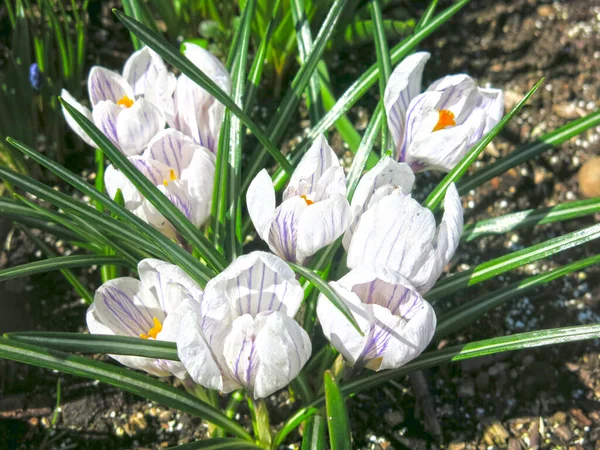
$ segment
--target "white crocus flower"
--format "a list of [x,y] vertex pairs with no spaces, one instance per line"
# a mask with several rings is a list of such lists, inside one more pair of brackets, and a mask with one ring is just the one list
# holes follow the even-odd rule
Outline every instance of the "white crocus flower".
[[[141,156],[129,156],[129,160],[178,207],[193,224],[199,227],[206,221],[210,214],[215,170],[215,157],[211,152],[195,143],[177,130],[167,129],[158,133]],[[118,188],[122,191],[125,207],[171,238],[176,238],[176,232],[174,228],[156,208],[142,196],[132,183],[119,171],[111,165],[105,171],[105,186],[111,198],[115,198]]]
[[283,261],[274,255],[263,252],[254,252],[238,258],[227,268],[207,284],[202,302],[187,301],[180,309],[182,319],[177,337],[178,355],[193,380],[204,387],[221,391],[226,393],[239,388],[245,389],[255,398],[263,398],[284,387],[296,377],[310,356],[311,344],[308,335],[293,318],[299,309],[304,293],[293,272]]
[[318,299],[317,312],[325,336],[343,356],[351,366],[366,367],[375,370],[394,369],[402,366],[416,357],[427,347],[433,336],[436,325],[436,317],[432,307],[421,296],[408,280],[397,272],[380,266],[365,266],[353,270],[338,281],[329,283],[349,309],[364,335],[360,335],[357,331],[332,303],[322,293]]
[[[167,116],[167,121],[171,127],[179,130],[192,138],[195,142],[216,154],[219,140],[219,135],[224,115],[225,107],[210,94],[183,74],[178,77],[170,111],[174,113]],[[191,61],[206,75],[220,87],[227,94],[231,94],[231,78],[223,64],[212,54],[198,45],[186,43],[183,53]]]
[[425,92],[420,93],[423,68],[430,56],[428,52],[419,52],[405,58],[396,68],[390,77],[384,96],[384,101],[389,128],[394,140],[399,161],[409,163],[415,172],[427,169],[449,172],[459,162],[469,149],[497,124],[503,115],[504,101],[502,89],[478,88],[474,80],[466,74],[460,74],[443,77],[430,85]]
[[331,243],[344,233],[351,221],[351,209],[346,197],[345,175],[336,155],[328,144],[325,138],[321,134],[303,157],[293,174],[287,188],[283,194],[283,202],[276,209],[275,194],[271,179],[264,168],[250,184],[247,194],[248,212],[258,234],[269,246],[271,250],[285,260],[302,264],[319,250]]
[[398,163],[388,156],[384,156],[380,160],[374,167],[361,178],[357,186],[352,199],[351,206],[353,218],[351,224],[344,235],[343,242],[344,247],[347,251],[353,235],[362,215],[382,198],[394,192],[404,194],[409,194],[414,184],[415,176],[409,165],[405,163]]
[[408,195],[395,191],[380,200],[363,214],[353,236],[348,249],[347,262],[348,267],[355,268],[365,265],[377,264],[397,271],[405,277],[423,294],[432,287],[441,274],[445,265],[449,262],[458,246],[463,226],[463,209],[455,185],[451,184],[448,189],[444,201],[445,210],[440,224],[436,231],[436,223],[433,213]]
[[[130,56],[126,62],[122,75],[99,66],[94,66],[89,73],[88,82],[88,90],[92,111],[79,103],[63,88],[61,95],[65,101],[74,107],[96,125],[124,154],[129,156],[141,153],[152,139],[165,125],[165,117],[172,106],[171,98],[176,82],[174,75],[169,73],[163,60],[153,51],[145,47]],[[66,120],[70,127],[89,145],[96,147],[95,143],[90,138],[67,112],[63,110]]]
[[[178,314],[178,309],[184,300],[194,303],[201,302],[203,293],[199,285],[177,266],[155,259],[144,259],[138,265],[139,280],[134,278],[126,277],[109,280],[96,291],[94,300],[87,312],[86,319],[89,330],[93,334],[126,336],[167,341],[175,341],[178,328],[181,318]],[[144,370],[157,376],[168,376],[172,374],[181,379],[185,378],[186,370],[180,362],[133,356],[111,355],[116,360],[129,367]]]

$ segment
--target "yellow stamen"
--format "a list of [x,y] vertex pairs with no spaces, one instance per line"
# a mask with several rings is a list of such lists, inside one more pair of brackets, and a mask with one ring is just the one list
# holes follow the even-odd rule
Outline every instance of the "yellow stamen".
[[174,170],[172,169],[170,169],[170,181],[175,181],[177,178]]
[[163,184],[166,188],[167,187],[169,183],[167,179],[165,179],[163,180]]
[[141,339],[147,339],[151,338],[156,339],[158,334],[162,331],[162,325],[160,321],[155,317],[153,319],[154,325],[148,332],[148,334],[140,334]]
[[437,123],[432,131],[434,132],[440,130],[456,125],[454,113],[450,112],[452,111],[442,109],[439,112],[439,119]]
[[131,107],[134,103],[134,101],[126,95],[125,94],[117,103],[117,105],[126,107],[127,108]]
[[301,195],[301,198],[305,201],[308,206],[312,205],[313,204],[315,203],[312,200],[308,199],[306,195]]

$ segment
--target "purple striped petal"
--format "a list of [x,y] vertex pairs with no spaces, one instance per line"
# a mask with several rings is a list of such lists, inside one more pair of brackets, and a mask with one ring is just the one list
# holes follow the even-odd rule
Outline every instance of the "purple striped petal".
[[165,125],[164,117],[156,107],[143,98],[136,101],[131,107],[122,109],[118,117],[117,124],[118,137],[120,147],[126,155],[140,154],[146,147],[151,140]]
[[88,82],[88,88],[91,104],[94,109],[99,102],[106,101],[111,102],[115,104],[125,96],[132,100],[135,98],[133,91],[125,79],[117,73],[99,66],[94,66],[89,73]]
[[268,243],[271,250],[279,256],[287,261],[296,262],[297,258],[298,232],[299,222],[302,215],[308,207],[307,203],[301,197],[292,197],[282,203],[275,211],[270,226],[268,238]]
[[109,101],[99,101],[94,108],[92,112],[95,125],[106,135],[115,146],[122,150],[119,144],[119,135],[117,127],[117,120],[119,115],[123,110],[121,107]]
[[174,170],[177,177],[181,177],[181,172],[188,167],[192,159],[195,150],[202,148],[194,145],[192,140],[177,130],[169,128],[161,131],[153,137],[143,155],[146,158],[156,160],[161,162]]

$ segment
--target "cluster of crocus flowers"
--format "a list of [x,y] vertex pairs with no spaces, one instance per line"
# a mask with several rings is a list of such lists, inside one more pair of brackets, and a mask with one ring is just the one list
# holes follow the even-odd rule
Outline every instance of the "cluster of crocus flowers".
[[[62,91],[63,98],[87,117],[129,158],[130,162],[166,195],[195,226],[202,226],[210,214],[215,168],[215,155],[224,114],[224,106],[185,75],[175,76],[169,72],[163,60],[151,49],[145,47],[135,53],[126,61],[122,75],[99,66],[92,68],[88,80],[88,89],[92,111],[79,103],[66,91]],[[106,190],[112,198],[121,190],[126,208],[171,238],[178,238],[175,229],[151,203],[144,199],[131,182],[112,166],[108,166],[105,175]],[[218,59],[204,49],[194,44],[186,44],[184,54],[189,59],[227,93],[231,91],[231,80],[228,72]],[[65,110],[66,120],[73,130],[90,146],[96,145]]]
[[385,91],[384,101],[389,129],[394,141],[399,161],[408,163],[415,172],[429,169],[448,172],[459,162],[469,149],[497,124],[503,115],[504,105],[503,92],[499,89],[479,88],[471,77],[465,74],[450,75],[433,82],[424,93],[420,93],[423,69],[430,56],[428,52],[418,52],[404,59],[392,73]]
[[431,211],[419,205],[409,194],[415,177],[406,163],[398,163],[385,156],[359,183],[352,205],[354,216],[353,221],[344,238],[344,244],[348,252],[346,265],[353,270],[336,282],[330,283],[351,312],[361,330],[362,336],[322,294],[318,299],[317,313],[325,335],[350,365],[377,370],[399,368],[420,354],[432,339],[436,325],[436,318],[432,308],[422,297],[433,285],[453,255],[458,245],[463,225],[463,209],[455,186],[451,184],[444,201],[444,215],[438,227]]
[[138,268],[140,279],[120,278],[108,281],[99,288],[87,314],[87,323],[91,333],[119,335],[152,339],[176,341],[180,362],[125,356],[112,356],[123,364],[159,376],[174,375],[183,379],[188,373],[192,380],[204,387],[228,393],[235,389],[244,388],[255,398],[263,398],[284,387],[297,376],[311,354],[311,343],[307,334],[294,319],[303,299],[304,293],[292,270],[277,256],[262,252],[254,252],[238,258],[226,269],[208,283],[204,291],[180,269],[172,264],[150,259],[141,261]]

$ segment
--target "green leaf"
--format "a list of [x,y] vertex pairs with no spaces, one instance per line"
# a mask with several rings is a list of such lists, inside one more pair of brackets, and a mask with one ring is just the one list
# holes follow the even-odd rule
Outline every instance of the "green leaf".
[[0,357],[53,370],[97,380],[118,387],[141,397],[190,414],[208,421],[224,429],[233,435],[252,442],[252,438],[240,425],[226,417],[219,411],[193,396],[148,376],[126,369],[75,355],[28,344],[17,342],[11,339],[1,338],[0,343]]
[[173,447],[170,447],[166,450],[219,450],[223,449],[242,450],[255,450],[263,448],[246,441],[234,438],[220,438],[216,439],[209,439],[197,441]]
[[468,242],[485,236],[492,235],[503,234],[515,230],[527,227],[565,221],[600,212],[600,198],[592,198],[592,199],[570,202],[565,202],[552,207],[526,210],[483,220],[477,222],[466,226],[463,230],[462,239]]
[[600,237],[600,223],[596,225],[561,236],[504,256],[480,264],[474,268],[451,276],[438,283],[426,296],[430,301],[453,293],[463,288],[486,280],[508,271],[563,251],[575,246],[583,244]]
[[583,269],[592,265],[600,263],[600,255],[596,255],[588,258],[571,263],[559,268],[537,275],[530,277],[489,293],[488,293],[455,308],[446,314],[438,317],[438,324],[435,336],[438,339],[463,328],[470,324],[487,312],[500,305],[506,301],[531,291],[538,287],[551,281],[569,274]]
[[213,81],[188,59],[182,55],[159,35],[137,21],[117,10],[113,10],[117,17],[124,25],[164,59],[208,92],[224,105],[247,126],[265,148],[275,159],[280,165],[284,171],[291,173],[293,170],[291,165],[283,155],[273,144],[267,136],[243,110]]
[[[75,290],[79,296],[81,296],[85,303],[89,305],[93,302],[93,296],[86,287],[82,284],[74,273],[68,269],[61,269],[62,274]],[[21,225],[17,225],[18,228],[27,235],[30,240],[45,254],[47,258],[54,258],[58,256],[45,242],[34,234],[27,228]]]
[[418,31],[428,24],[431,20],[434,14],[438,4],[438,0],[432,0],[428,6],[426,10],[415,27],[416,31]]
[[465,178],[458,186],[459,193],[463,195],[495,177],[520,164],[536,157],[546,151],[550,150],[587,130],[600,125],[600,109],[584,117],[571,122],[564,126],[544,135],[537,140],[521,148],[516,150],[486,167]]
[[[369,0],[369,10],[374,26],[373,33],[375,45],[379,75],[380,99],[384,98],[387,84],[392,72],[392,68],[382,16],[381,7],[379,0]],[[382,153],[388,150],[389,133],[386,125],[382,131]],[[392,146],[392,155],[396,160],[396,146]]]
[[[132,17],[157,32],[158,32],[155,22],[145,3],[140,0],[122,0],[123,9],[127,15]],[[135,50],[139,50],[143,47],[143,43],[138,39],[134,33],[130,33],[133,46]]]
[[254,106],[259,87],[262,77],[265,61],[270,44],[272,35],[275,27],[275,20],[273,17],[269,22],[256,53],[255,57],[249,72],[247,83],[245,88],[244,111],[248,114],[250,114]]
[[384,110],[383,105],[380,100],[365,131],[363,138],[347,175],[347,198],[351,201],[355,190],[358,184],[370,155],[378,134],[383,124],[384,114]]
[[345,399],[332,373],[328,369],[324,376],[324,383],[326,410],[327,420],[331,450],[344,450],[352,448],[349,420]]
[[[478,341],[467,344],[450,347],[442,350],[425,353],[413,361],[398,369],[382,371],[364,376],[344,384],[340,387],[345,396],[380,386],[384,383],[415,371],[426,369],[450,362],[479,357],[487,355],[542,346],[559,344],[600,338],[600,325],[595,324],[543,330],[512,335]],[[322,396],[317,398],[309,405],[297,411],[282,427],[275,438],[274,445],[279,445],[285,440],[286,436],[303,422],[319,412],[319,407],[326,401]]]
[[459,181],[479,155],[504,127],[520,110],[541,85],[545,79],[543,77],[512,109],[509,113],[504,116],[485,137],[481,140],[472,148],[467,153],[461,160],[444,178],[429,195],[422,205],[434,211],[438,205],[442,202],[448,188],[451,184]]
[[307,420],[304,430],[303,435],[301,450],[325,450],[327,444],[325,435],[326,429],[326,420],[322,414],[315,414]]
[[[268,129],[269,138],[274,142],[279,141],[289,124],[295,113],[303,92],[308,85],[324,52],[327,42],[333,33],[337,22],[341,14],[346,3],[346,0],[335,0],[330,9],[323,23],[307,58],[306,63],[301,66],[293,80],[291,86],[286,93],[278,109],[275,117]],[[244,183],[242,186],[242,193],[245,193],[250,183],[254,177],[266,164],[268,155],[262,149],[258,149],[258,155],[248,170],[244,177]],[[289,170],[284,170],[289,176],[293,172],[292,165]]]
[[212,278],[213,274],[208,268],[201,264],[180,246],[149,225],[104,194],[96,190],[85,181],[59,164],[27,146],[8,137],[10,143],[33,160],[45,167],[93,200],[101,203],[124,222],[119,221],[90,207],[48,187],[30,178],[24,177],[7,170],[0,168],[0,177],[8,180],[14,184],[60,208],[73,210],[80,217],[95,225],[102,226],[103,230],[139,248],[151,251],[159,258],[178,265],[200,284],[204,285]]
[[77,255],[73,256],[61,256],[24,264],[0,270],[0,282],[15,278],[56,270],[60,270],[69,268],[84,267],[103,264],[110,264],[127,265],[127,262],[119,257],[100,255]]
[[[338,101],[320,121],[317,125],[313,126],[305,138],[294,150],[291,156],[292,165],[296,165],[303,155],[317,137],[331,126],[359,100],[379,78],[379,70],[376,63],[362,74],[346,91],[343,95],[339,97]],[[396,64],[413,50],[419,43],[447,21],[471,0],[460,0],[439,14],[421,29],[394,47],[390,51],[392,64]],[[275,187],[280,191],[288,177],[282,171],[278,170],[273,178]],[[252,176],[256,174],[251,172]]]
[[61,98],[61,104],[65,109],[87,134],[105,153],[113,163],[115,167],[121,171],[147,200],[166,218],[187,241],[198,249],[209,264],[218,271],[223,270],[227,263],[203,235],[171,201],[136,168],[120,150],[115,147],[112,143],[97,127],[75,108]]
[[288,262],[287,264],[297,273],[312,283],[321,293],[325,295],[332,304],[337,308],[359,333],[362,337],[364,335],[347,306],[339,297],[335,291],[321,278],[313,271],[304,267]]
[[101,353],[110,354],[140,356],[158,359],[164,359],[178,361],[177,351],[175,343],[161,340],[145,339],[136,337],[60,332],[16,332],[4,334],[6,338],[32,345],[37,345],[60,351],[93,354]]

